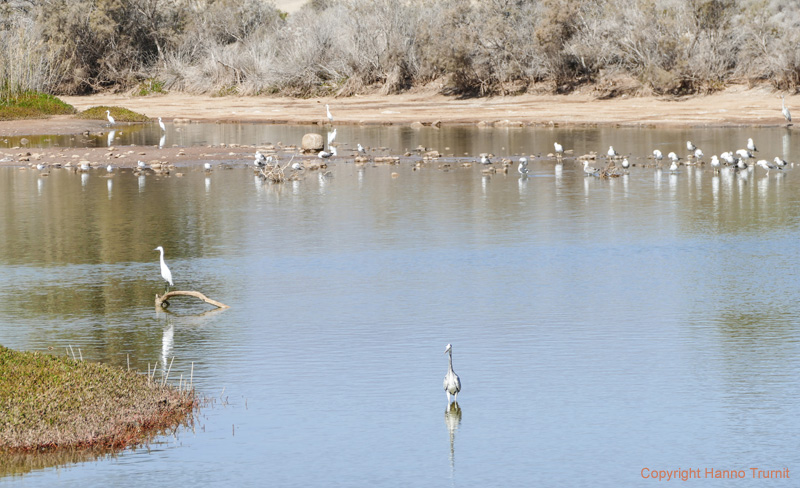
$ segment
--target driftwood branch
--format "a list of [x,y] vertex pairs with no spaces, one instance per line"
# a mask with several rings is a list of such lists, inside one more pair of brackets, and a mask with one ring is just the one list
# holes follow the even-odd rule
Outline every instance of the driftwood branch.
[[229,306],[207,297],[202,293],[195,291],[170,291],[160,296],[156,293],[155,297],[155,303],[157,307],[164,307],[168,306],[168,299],[175,296],[193,296],[219,308],[230,308]]

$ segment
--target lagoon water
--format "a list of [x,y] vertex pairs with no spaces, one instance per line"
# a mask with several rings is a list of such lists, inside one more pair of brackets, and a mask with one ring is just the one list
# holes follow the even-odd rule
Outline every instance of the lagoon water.
[[[526,180],[513,172],[484,177],[477,166],[441,171],[434,162],[416,171],[410,165],[357,167],[351,162],[333,162],[330,180],[311,172],[303,180],[279,185],[262,185],[247,167],[203,173],[200,167],[183,168],[185,177],[137,177],[125,170],[108,179],[99,170],[84,176],[62,169],[41,178],[35,170],[0,168],[0,345],[62,354],[70,346],[87,360],[146,370],[171,364],[170,379],[192,377],[198,393],[215,401],[201,409],[194,425],[141,448],[91,460],[0,474],[0,486],[103,486],[127,484],[330,487],[337,486],[646,486],[659,483],[643,470],[700,469],[700,486],[792,486],[791,480],[753,480],[751,469],[800,471],[800,311],[797,244],[800,240],[800,166],[783,172],[713,175],[709,167],[683,167],[676,175],[645,166],[651,149],[684,153],[687,138],[710,154],[741,147],[753,136],[764,156],[800,159],[800,138],[785,129],[426,129],[341,127],[337,140],[402,150],[422,145],[448,153],[547,154],[555,139],[579,154],[613,145],[637,163],[627,176],[605,179],[586,177],[572,158],[558,168],[552,159],[536,158]],[[157,245],[163,245],[178,289],[196,289],[232,307],[217,312],[198,302],[174,300],[168,312],[154,309],[153,295],[161,289]],[[293,142],[310,128],[226,127],[228,143]],[[461,376],[460,410],[447,410],[442,381],[447,369],[446,344],[452,342],[454,370]],[[705,480],[706,470],[744,470],[747,480]],[[217,143],[212,128],[206,128],[205,143]]]

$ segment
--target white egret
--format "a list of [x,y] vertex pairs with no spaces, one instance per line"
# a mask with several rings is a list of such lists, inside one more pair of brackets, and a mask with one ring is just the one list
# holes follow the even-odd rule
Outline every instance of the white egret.
[[588,160],[584,160],[583,163],[584,167],[583,170],[585,174],[590,175],[596,175],[600,172],[599,171],[598,169],[588,165],[589,164]]
[[621,164],[624,169],[628,169],[630,166],[630,164],[627,158],[624,158]]
[[107,118],[110,124],[113,125],[115,124],[115,120],[113,116],[111,116],[110,111],[111,110],[106,110],[107,116]]
[[690,153],[694,152],[697,148],[691,141],[687,141],[686,145],[687,149]]
[[161,276],[165,281],[167,285],[165,285],[165,292],[169,291],[169,286],[174,286],[171,272],[167,266],[164,260],[164,250],[162,246],[159,246],[153,250],[160,251],[160,260]]
[[451,344],[446,344],[445,354],[449,354],[449,368],[443,382],[443,386],[447,396],[448,406],[451,403],[450,396],[454,394],[454,399],[453,403],[457,403],[457,396],[460,391],[461,387],[460,379],[453,369],[452,364],[452,348]]
[[327,117],[331,124],[333,123],[333,117],[330,111],[329,106],[327,103],[326,106]]
[[748,150],[754,152],[758,152],[758,150],[756,147],[752,138],[748,138],[747,147]]
[[554,149],[557,156],[559,156],[563,155],[564,151],[563,146],[557,142],[554,142]]
[[782,113],[787,122],[791,122],[792,118],[789,110],[785,105],[785,96],[783,95],[781,96],[782,100]]
[[166,132],[166,128],[164,123],[163,122],[161,117],[158,117],[158,122],[160,127],[163,132]]
[[333,142],[334,142],[336,137],[337,129],[334,128],[333,130],[328,132],[327,137],[329,147]]
[[613,146],[609,146],[609,148],[607,152],[608,157],[610,158],[614,158],[619,155],[618,154],[614,149]]

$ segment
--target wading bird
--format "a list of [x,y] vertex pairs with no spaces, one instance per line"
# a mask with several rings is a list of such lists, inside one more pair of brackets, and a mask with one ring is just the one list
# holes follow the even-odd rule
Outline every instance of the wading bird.
[[557,142],[554,142],[554,149],[557,156],[559,156],[563,155],[564,151],[563,146]]
[[362,155],[366,153],[365,149],[360,143],[358,144],[357,145],[357,152]]
[[757,160],[756,164],[766,170],[768,176],[770,170],[773,169],[779,170],[783,168],[773,163],[771,163],[765,160]]
[[782,100],[782,113],[787,122],[791,122],[792,120],[791,115],[789,110],[785,105],[785,96],[783,95],[781,96]]
[[115,119],[111,116],[110,111],[111,110],[106,110],[107,116],[108,122],[109,120],[110,125],[114,125],[115,123]]
[[491,164],[491,160],[485,155],[481,155],[481,164],[486,165],[487,165]]
[[528,163],[527,158],[523,157],[519,160],[518,170],[519,174],[523,176],[527,176],[528,174],[527,163]]
[[748,138],[747,147],[748,150],[754,152],[758,152],[758,150],[756,147],[752,138]]
[[775,164],[780,167],[786,167],[788,164],[788,162],[779,157],[775,157],[774,160]]
[[721,165],[720,161],[716,155],[712,155],[711,162],[711,166],[715,172],[718,172]]
[[164,250],[162,246],[159,246],[153,250],[160,251],[160,259],[161,277],[166,281],[165,288],[165,293],[168,292],[170,286],[174,286],[171,273],[164,260]]
[[694,152],[694,156],[697,161],[698,159],[698,161],[703,159],[704,155],[701,149],[697,148],[696,148]]
[[158,122],[161,129],[161,130],[165,132],[166,130],[165,124],[163,122],[161,117],[158,117]]
[[453,369],[452,364],[452,348],[451,344],[446,344],[445,354],[449,354],[449,368],[443,382],[443,386],[447,396],[448,406],[451,402],[449,396],[454,395],[454,399],[453,403],[457,403],[457,396],[460,391],[461,387],[460,379]]
[[686,145],[687,149],[690,153],[694,152],[697,148],[691,141],[687,141]]
[[204,169],[207,173],[208,172],[212,171],[212,167],[211,163],[207,162],[205,163],[204,164]]
[[660,162],[663,158],[663,155],[661,151],[657,149],[653,150],[653,156],[656,161],[660,163]]
[[327,135],[328,145],[329,146],[335,141],[337,129],[333,129],[332,131],[329,131]]
[[333,117],[330,111],[329,106],[327,103],[326,106],[327,117],[331,124],[333,123]]
[[624,169],[628,169],[630,166],[630,164],[627,158],[624,158],[621,164]]
[[618,154],[614,149],[613,146],[609,146],[609,148],[607,152],[608,157],[610,158],[614,158],[619,155]]

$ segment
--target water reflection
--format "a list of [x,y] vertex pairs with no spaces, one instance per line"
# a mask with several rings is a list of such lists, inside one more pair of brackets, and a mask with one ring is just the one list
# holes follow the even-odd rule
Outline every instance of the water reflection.
[[450,447],[449,458],[451,470],[451,477],[454,477],[455,461],[455,435],[460,425],[462,418],[462,410],[457,402],[453,402],[446,408],[445,415],[445,424],[448,430],[449,436],[449,445]]

